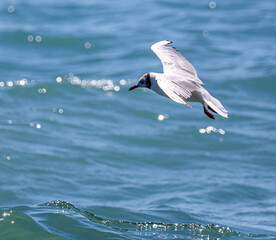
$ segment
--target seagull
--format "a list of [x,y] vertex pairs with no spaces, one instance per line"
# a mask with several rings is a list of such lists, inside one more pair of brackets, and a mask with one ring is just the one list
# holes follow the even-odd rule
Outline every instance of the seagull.
[[227,110],[223,106],[220,101],[213,97],[206,89],[201,86],[203,83],[198,77],[195,69],[192,65],[176,48],[167,46],[173,42],[166,40],[155,43],[151,48],[151,49],[161,61],[163,66],[163,73],[158,73],[152,72],[144,74],[139,80],[137,84],[131,87],[129,91],[139,87],[148,88],[160,95],[171,99],[178,103],[186,105],[191,108],[190,104],[187,102],[198,102],[202,104],[204,112],[209,118],[215,119],[214,116],[209,110],[226,118],[228,118]]

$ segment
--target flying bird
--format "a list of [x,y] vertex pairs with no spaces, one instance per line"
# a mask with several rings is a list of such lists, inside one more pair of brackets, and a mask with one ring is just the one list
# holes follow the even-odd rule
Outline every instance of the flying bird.
[[129,91],[139,87],[151,89],[158,94],[169,98],[179,103],[186,105],[191,108],[188,102],[198,102],[202,104],[204,112],[209,118],[215,119],[213,114],[210,111],[218,114],[226,118],[228,118],[227,110],[223,106],[220,101],[213,97],[206,89],[202,87],[203,82],[198,78],[196,70],[188,60],[184,57],[181,54],[176,48],[167,46],[173,42],[166,40],[155,43],[150,49],[156,54],[161,61],[163,66],[163,73],[158,73],[152,72],[144,74],[139,80],[137,84],[131,87]]

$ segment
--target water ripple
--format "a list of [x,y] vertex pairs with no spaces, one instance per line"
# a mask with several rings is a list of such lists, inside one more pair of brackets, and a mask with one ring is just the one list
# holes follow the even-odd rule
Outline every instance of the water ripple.
[[266,237],[266,235],[252,234],[244,234],[233,230],[228,227],[221,226],[212,224],[208,224],[204,225],[193,223],[173,223],[151,222],[132,222],[124,220],[116,220],[100,217],[90,212],[84,211],[77,208],[72,204],[64,201],[56,200],[57,201],[48,202],[43,205],[60,209],[72,210],[80,214],[94,223],[99,223],[122,232],[127,231],[131,231],[146,232],[150,233],[150,235],[159,235],[162,239],[162,232],[168,232],[172,231],[176,233],[186,231],[189,235],[204,239],[217,239],[223,237],[256,237],[254,238],[262,237]]

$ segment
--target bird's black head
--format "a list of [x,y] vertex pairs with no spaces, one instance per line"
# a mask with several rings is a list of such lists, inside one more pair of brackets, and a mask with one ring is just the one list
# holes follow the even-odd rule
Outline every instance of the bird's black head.
[[141,77],[136,85],[132,86],[129,90],[130,91],[138,87],[146,88],[150,88],[151,87],[150,74],[151,73],[147,73],[145,74]]

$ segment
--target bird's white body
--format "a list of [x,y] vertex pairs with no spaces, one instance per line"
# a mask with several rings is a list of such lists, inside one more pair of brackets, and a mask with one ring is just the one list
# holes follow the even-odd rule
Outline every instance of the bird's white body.
[[158,77],[159,74],[160,76],[160,73],[155,73],[151,72],[150,75],[150,79],[151,85],[150,89],[157,93],[158,94],[165,97],[168,97],[164,92],[159,86],[157,81]]
[[[160,78],[159,74],[160,75],[162,74],[158,73],[155,73],[151,72],[150,75],[151,87],[149,88],[158,94],[165,97],[169,98],[165,93],[159,86],[158,83],[158,78]],[[188,102],[198,102],[203,103],[203,96],[202,96],[204,92],[208,92],[204,88],[200,86],[200,88],[199,89],[192,92],[190,97],[185,100]]]
[[187,102],[200,102],[203,106],[205,114],[209,117],[214,119],[214,117],[207,109],[207,108],[216,113],[224,117],[228,117],[227,111],[220,102],[220,101],[210,95],[210,94],[206,89],[201,86],[203,83],[198,77],[196,71],[190,62],[184,57],[175,48],[167,46],[173,42],[171,42],[166,40],[158,42],[151,47],[152,51],[158,56],[162,63],[164,73],[153,73],[153,72],[145,74],[139,81],[137,85],[136,85],[129,89],[131,90],[137,87],[145,87],[149,88],[158,94],[169,98],[177,102],[191,107]]

